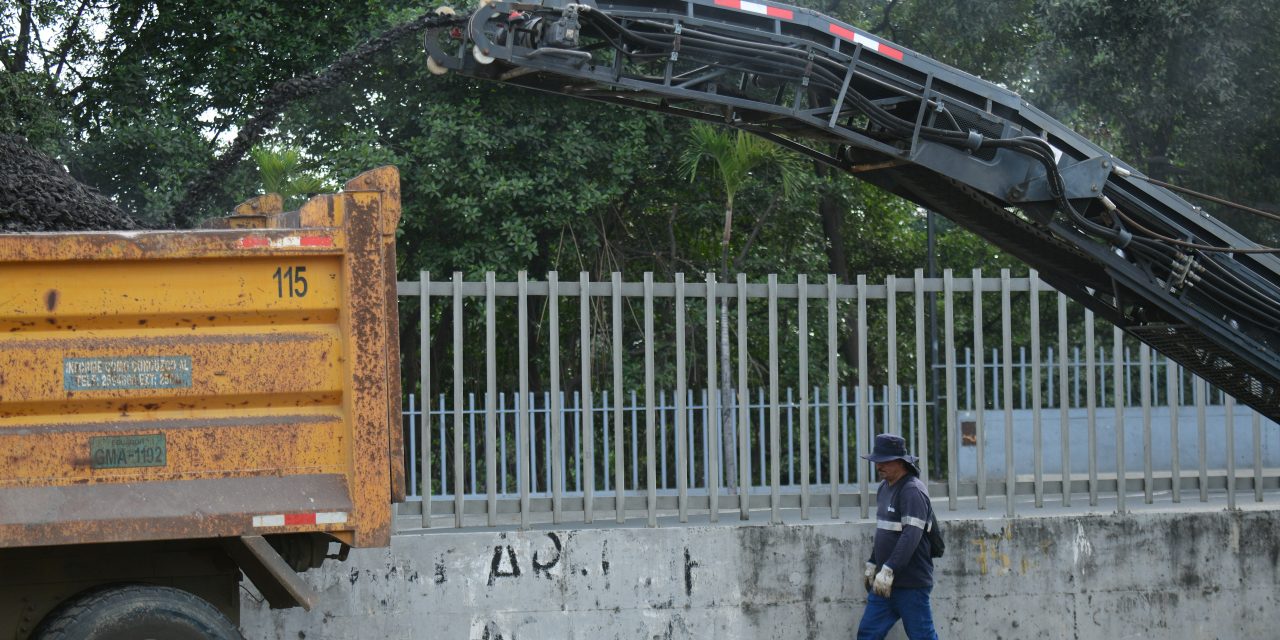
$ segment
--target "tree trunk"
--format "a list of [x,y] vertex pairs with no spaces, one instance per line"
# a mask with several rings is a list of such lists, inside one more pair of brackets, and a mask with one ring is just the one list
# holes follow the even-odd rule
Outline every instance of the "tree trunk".
[[21,4],[19,32],[9,72],[18,73],[26,70],[30,47],[33,15],[32,14],[32,2],[29,0]]
[[[848,259],[841,229],[842,211],[839,201],[829,193],[824,191],[819,197],[818,208],[826,241],[826,250],[828,257],[829,273],[835,274],[839,282],[845,284],[852,284]],[[839,337],[839,350],[851,370],[857,368],[858,352],[856,328]],[[821,165],[816,165],[816,172],[821,177],[829,176],[829,171]]]

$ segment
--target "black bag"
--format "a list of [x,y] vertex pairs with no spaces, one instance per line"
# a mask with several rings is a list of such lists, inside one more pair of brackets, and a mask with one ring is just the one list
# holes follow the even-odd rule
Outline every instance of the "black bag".
[[930,554],[932,558],[938,558],[943,557],[945,550],[945,541],[935,515],[931,510],[925,535],[929,541],[931,549]]

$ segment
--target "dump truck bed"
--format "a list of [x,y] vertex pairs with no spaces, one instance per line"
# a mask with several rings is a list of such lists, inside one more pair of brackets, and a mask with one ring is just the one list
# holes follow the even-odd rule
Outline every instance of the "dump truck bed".
[[342,193],[313,198],[297,212],[282,213],[267,200],[247,204],[221,224],[237,228],[170,231],[0,235],[0,547],[219,537],[322,531],[357,547],[389,543],[390,512],[400,445],[398,352],[394,284],[394,234],[400,214],[398,173],[386,166],[350,181]]

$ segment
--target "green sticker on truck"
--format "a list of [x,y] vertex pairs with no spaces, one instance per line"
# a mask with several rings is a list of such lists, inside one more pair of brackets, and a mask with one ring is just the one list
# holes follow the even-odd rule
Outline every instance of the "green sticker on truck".
[[167,455],[166,439],[164,434],[146,434],[142,435],[90,437],[90,450],[91,468],[98,469],[165,466]]
[[188,388],[192,386],[192,358],[188,356],[130,356],[126,357],[64,358],[64,390],[71,391]]

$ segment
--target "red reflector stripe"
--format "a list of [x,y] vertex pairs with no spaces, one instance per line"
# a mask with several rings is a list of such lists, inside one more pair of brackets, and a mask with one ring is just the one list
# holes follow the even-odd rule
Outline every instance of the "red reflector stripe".
[[899,61],[904,60],[904,53],[900,50],[894,48],[879,42],[871,38],[835,24],[829,24],[829,32],[844,39],[850,41],[860,44],[866,48]]
[[344,512],[322,512],[318,513],[282,514],[258,515],[253,517],[253,527],[278,527],[308,525],[327,525],[342,524],[347,522],[349,513]]
[[761,3],[739,0],[714,0],[714,3],[718,6],[765,15],[772,17],[790,20],[794,18],[794,13],[790,10],[766,5]]
[[235,245],[239,248],[244,249],[264,247],[284,248],[293,247],[331,247],[335,245],[331,236],[288,236],[274,240],[258,236],[248,236],[239,239]]
[[306,514],[285,514],[285,526],[300,525],[314,525],[316,521],[316,517],[314,513],[310,513]]

